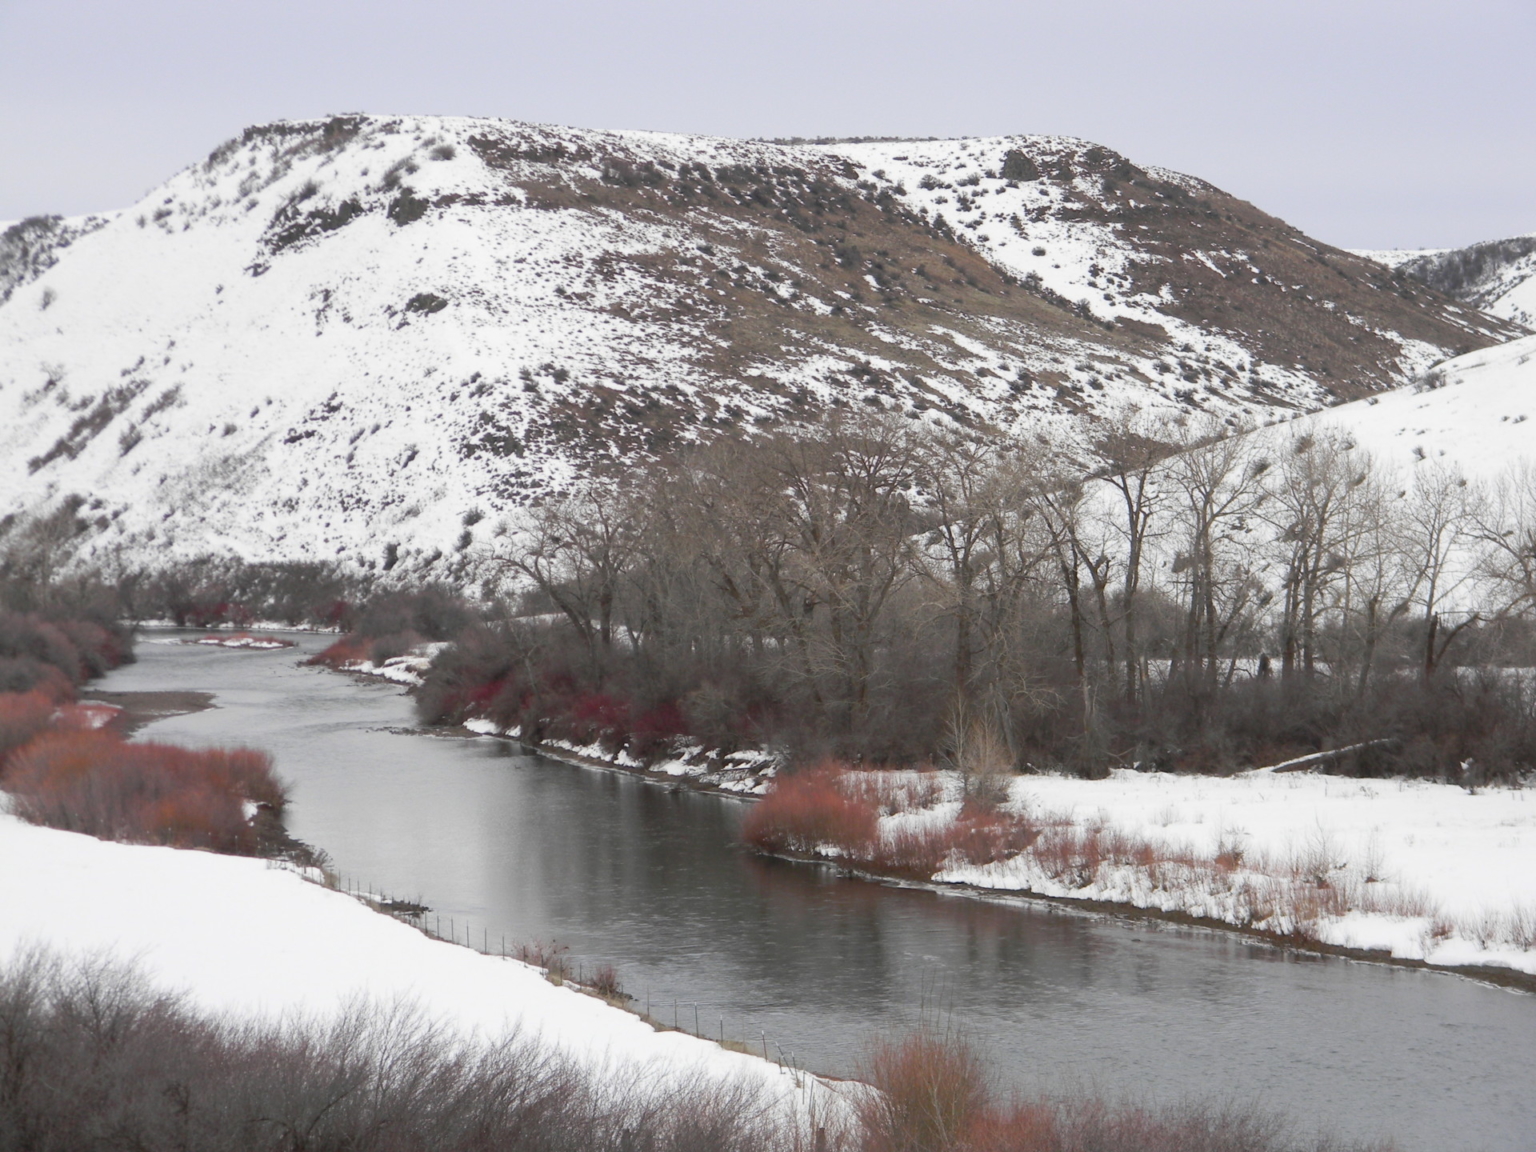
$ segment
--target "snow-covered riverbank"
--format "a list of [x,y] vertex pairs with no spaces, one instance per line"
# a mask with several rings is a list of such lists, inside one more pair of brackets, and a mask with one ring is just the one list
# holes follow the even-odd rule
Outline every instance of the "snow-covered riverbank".
[[636,1016],[567,987],[556,987],[531,966],[438,941],[353,899],[263,860],[110,842],[30,825],[0,812],[0,964],[26,944],[38,943],[72,954],[103,952],[138,962],[154,983],[184,991],[195,1006],[238,1016],[332,1015],[361,998],[388,1005],[406,1001],[462,1031],[492,1040],[517,1029],[591,1065],[639,1074],[652,1083],[696,1083],[701,1076],[760,1084],[789,1104],[806,1105],[809,1093],[828,1095],[816,1079],[784,1073],[776,1065],[680,1032],[658,1031]]
[[[1536,790],[1502,788],[1468,789],[1434,782],[1258,771],[1226,778],[1120,771],[1101,781],[1049,775],[1013,778],[1001,812],[1038,836],[1026,850],[991,860],[968,859],[957,849],[933,872],[934,881],[1177,913],[1331,947],[1368,950],[1439,966],[1508,968],[1536,975]],[[886,847],[927,837],[936,843],[962,819],[962,782],[949,773],[886,773],[860,787],[880,804],[879,836]]]

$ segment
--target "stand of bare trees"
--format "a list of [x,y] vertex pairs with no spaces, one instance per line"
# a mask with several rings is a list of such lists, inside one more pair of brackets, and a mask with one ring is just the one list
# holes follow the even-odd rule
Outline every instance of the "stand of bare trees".
[[1129,420],[1100,429],[1092,472],[1036,446],[988,445],[877,416],[840,417],[814,433],[722,441],[646,471],[621,487],[597,483],[508,522],[491,559],[526,588],[524,624],[470,646],[427,699],[437,718],[480,706],[515,722],[569,722],[622,744],[634,720],[717,745],[781,743],[804,755],[879,761],[975,758],[968,748],[1002,749],[1015,765],[1067,763],[1089,772],[1134,762],[1218,770],[1376,740],[1368,770],[1406,764],[1425,772],[1526,771],[1532,749],[1528,681],[1510,666],[1536,663],[1528,641],[1536,594],[1536,482],[1527,471],[1485,490],[1431,460],[1392,475],[1338,430],[1268,431],[1233,437],[1222,427]]

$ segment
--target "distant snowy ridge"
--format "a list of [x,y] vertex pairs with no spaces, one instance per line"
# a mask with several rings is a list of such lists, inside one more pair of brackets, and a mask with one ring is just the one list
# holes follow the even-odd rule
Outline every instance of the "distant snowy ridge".
[[1536,233],[1506,239],[1484,242],[1458,249],[1430,250],[1419,253],[1391,253],[1403,257],[1391,266],[1453,297],[1491,314],[1531,329],[1536,326]]
[[414,578],[458,575],[494,514],[593,472],[613,471],[728,431],[817,422],[830,407],[877,408],[980,436],[1039,437],[1087,461],[1094,420],[1134,407],[1257,424],[1407,382],[1447,355],[1506,339],[1515,330],[1359,258],[1328,248],[1196,179],[1144,168],[1087,142],[1058,137],[802,146],[635,132],[603,132],[459,118],[353,116],[252,127],[123,212],[74,220],[32,219],[5,230],[0,253],[0,520],[72,504],[90,529],[78,542],[82,562],[154,564],[216,552],[260,560],[331,560]]
[[1392,269],[1400,269],[1404,264],[1417,259],[1439,255],[1450,250],[1446,249],[1350,249],[1352,254],[1374,261]]

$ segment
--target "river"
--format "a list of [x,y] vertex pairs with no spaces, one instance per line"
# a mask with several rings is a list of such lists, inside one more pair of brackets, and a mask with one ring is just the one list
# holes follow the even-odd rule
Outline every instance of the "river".
[[925,1009],[962,1028],[994,1068],[1000,1085],[1029,1092],[1089,1086],[1118,1097],[1160,1102],[1192,1097],[1257,1102],[1310,1126],[1356,1137],[1391,1136],[1412,1152],[1533,1152],[1536,1142],[1536,997],[1449,975],[1284,952],[1230,933],[1082,913],[1027,902],[907,889],[842,878],[829,868],[761,860],[736,845],[744,803],[527,755],[506,741],[411,734],[411,701],[399,687],[296,665],[324,640],[299,636],[300,650],[259,652],[173,644],[154,632],[137,646],[139,660],[102,681],[108,691],[197,690],[215,693],[215,709],[152,723],[139,737],[195,744],[244,742],[270,751],[295,792],[287,823],[294,835],[329,852],[340,872],[400,897],[421,898],[444,925],[480,941],[559,941],[580,964],[612,963],[629,991],[658,1017],[749,1042],[828,1074],[852,1074],[870,1038],[911,1026]]

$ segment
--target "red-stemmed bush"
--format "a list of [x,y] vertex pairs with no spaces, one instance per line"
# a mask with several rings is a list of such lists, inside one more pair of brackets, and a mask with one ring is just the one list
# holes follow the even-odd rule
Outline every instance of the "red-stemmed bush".
[[373,641],[369,638],[354,633],[342,637],[318,653],[307,659],[305,663],[311,665],[322,665],[337,669],[369,659]]
[[688,734],[688,723],[679,705],[674,701],[665,701],[636,715],[630,724],[629,750],[631,754],[643,760],[664,752],[678,739]]
[[979,1128],[995,1126],[988,1081],[984,1065],[974,1050],[956,1035],[924,1028],[900,1039],[876,1042],[864,1060],[860,1077],[878,1090],[861,1098],[858,1109],[865,1133],[864,1152],[947,1152],[971,1146],[970,1135]]
[[850,795],[841,785],[846,772],[833,765],[823,765],[778,779],[768,794],[751,809],[743,823],[742,836],[747,843],[764,851],[811,853],[830,845],[849,856],[861,860],[870,857],[878,836],[878,812],[868,800]]
[[1,783],[13,795],[13,812],[30,822],[108,839],[247,854],[257,851],[257,838],[246,811],[246,803],[264,805],[280,813],[287,796],[266,754],[248,749],[189,749],[157,743],[131,744],[105,732],[64,732],[42,735],[10,757]]
[[48,693],[36,689],[23,693],[0,693],[0,772],[2,772],[10,755],[29,743],[47,729],[55,709],[55,703]]

